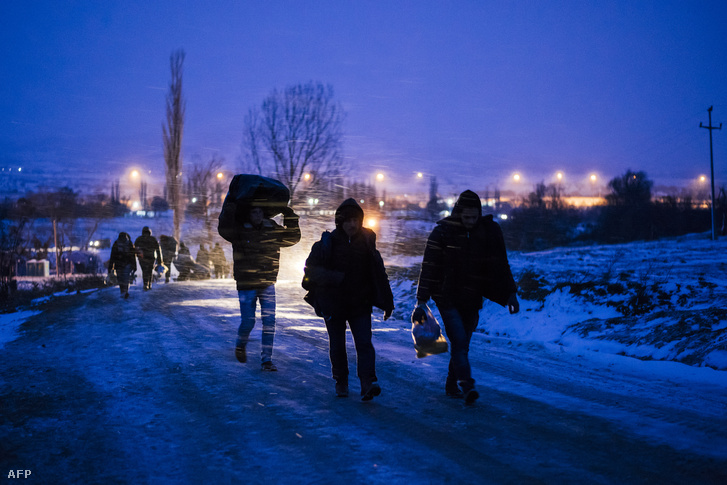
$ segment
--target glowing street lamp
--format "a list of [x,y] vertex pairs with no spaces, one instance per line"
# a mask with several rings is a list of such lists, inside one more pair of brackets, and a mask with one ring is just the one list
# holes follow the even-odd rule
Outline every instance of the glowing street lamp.
[[218,172],[216,176],[218,180],[223,180],[221,179],[225,176],[224,175],[222,172]]
[[556,178],[558,181],[562,181],[564,177],[564,176],[563,172],[560,171],[556,173]]
[[419,179],[423,178],[423,174],[422,172],[418,172],[417,174],[417,178],[421,178]]
[[591,182],[594,183],[597,181],[597,175],[595,174],[591,174],[590,177],[589,176]]
[[376,180],[380,182],[384,180],[384,174],[382,173],[377,173],[376,178]]
[[706,177],[705,175],[701,175],[699,178],[700,183],[705,183],[706,181]]
[[516,182],[519,182],[521,179],[521,175],[519,173],[515,173],[513,176],[513,180]]
[[304,173],[303,178],[306,181],[310,181],[311,177],[311,174],[309,173]]
[[139,171],[135,169],[133,169],[130,174],[131,178],[135,179],[140,177]]

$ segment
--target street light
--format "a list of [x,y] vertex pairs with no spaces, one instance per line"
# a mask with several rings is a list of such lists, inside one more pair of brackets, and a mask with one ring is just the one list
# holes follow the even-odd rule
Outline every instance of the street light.
[[556,173],[556,178],[558,181],[562,181],[564,177],[564,176],[563,172],[560,171]]
[[376,178],[377,181],[383,181],[384,179],[384,174],[382,173],[377,173]]
[[521,175],[519,173],[515,173],[513,176],[513,180],[516,182],[519,182],[521,179]]

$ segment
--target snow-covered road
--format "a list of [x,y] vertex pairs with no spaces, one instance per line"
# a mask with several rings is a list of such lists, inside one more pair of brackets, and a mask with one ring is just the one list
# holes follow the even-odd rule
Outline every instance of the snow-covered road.
[[[370,403],[360,402],[355,379],[350,398],[336,398],[330,373],[325,328],[304,302],[298,280],[283,280],[278,283],[278,326],[274,357],[279,373],[261,372],[257,360],[260,343],[259,321],[248,349],[249,363],[239,364],[232,353],[240,313],[232,280],[162,284],[144,294],[136,286],[129,301],[120,300],[116,289],[68,297],[50,305],[20,327],[20,336],[0,350],[0,472],[7,478],[9,470],[30,470],[37,483],[509,483],[727,483],[727,387],[723,378],[706,378],[702,368],[692,374],[664,372],[664,366],[684,364],[648,362],[596,353],[580,355],[554,347],[475,334],[470,354],[481,398],[473,407],[445,396],[443,390],[448,355],[416,359],[406,320],[383,321],[376,314],[374,342],[377,352],[377,373],[384,392]],[[355,375],[354,349],[350,342],[351,372]]]

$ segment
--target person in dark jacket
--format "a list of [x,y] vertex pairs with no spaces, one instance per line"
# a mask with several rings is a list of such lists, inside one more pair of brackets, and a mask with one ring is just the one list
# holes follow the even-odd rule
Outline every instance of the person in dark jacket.
[[142,230],[142,235],[135,240],[134,245],[136,249],[137,255],[142,272],[142,277],[145,291],[152,289],[152,273],[156,264],[163,265],[162,254],[158,241],[152,234],[151,230],[147,225]]
[[210,257],[212,264],[214,267],[215,278],[221,278],[226,277],[228,271],[227,266],[227,261],[225,256],[224,251],[219,242],[216,242],[210,253]]
[[360,382],[362,400],[368,401],[382,392],[375,371],[375,351],[372,341],[372,326],[371,315],[373,305],[384,311],[384,321],[390,317],[394,308],[393,296],[382,258],[376,247],[376,235],[372,230],[363,227],[364,212],[353,198],[344,201],[337,209],[335,215],[336,230],[323,233],[321,240],[314,244],[306,261],[303,287],[309,291],[306,300],[314,307],[316,314],[323,317],[329,337],[329,353],[336,394],[341,397],[348,396],[349,373],[346,346],[346,325],[347,321],[353,336],[357,355],[357,371]]
[[262,325],[262,334],[261,363],[262,370],[276,371],[277,367],[272,363],[272,358],[275,329],[275,285],[279,270],[280,248],[292,246],[299,242],[301,235],[297,216],[291,208],[287,207],[283,210],[283,226],[266,217],[262,207],[252,207],[246,211],[239,207],[233,211],[225,212],[220,216],[218,231],[223,238],[232,243],[233,255],[233,272],[240,302],[241,318],[235,350],[237,360],[243,363],[247,361],[246,346],[255,324],[256,301],[260,302]]
[[493,219],[492,215],[481,217],[482,208],[479,196],[468,189],[460,195],[449,217],[440,220],[430,234],[425,249],[417,291],[417,306],[412,315],[412,320],[419,320],[424,316],[426,302],[432,297],[438,308],[451,346],[450,362],[445,387],[446,395],[464,398],[469,405],[480,396],[475,388],[468,356],[471,337],[477,326],[484,297],[508,308],[511,314],[518,313],[517,286],[512,275],[501,228]]
[[135,270],[136,266],[135,248],[128,233],[124,232],[120,232],[117,239],[112,246],[109,263],[109,274],[115,271],[120,290],[121,297],[128,299],[129,295],[128,291],[131,274]]
[[206,273],[205,280],[211,276],[211,270],[212,272],[210,253],[206,248],[204,243],[201,243],[199,249],[197,253],[196,260],[197,265],[201,266],[202,270],[200,273]]
[[177,239],[172,236],[162,235],[161,234],[159,242],[162,253],[162,257],[164,264],[167,268],[165,274],[165,283],[169,283],[171,275],[171,265],[177,259],[178,245]]

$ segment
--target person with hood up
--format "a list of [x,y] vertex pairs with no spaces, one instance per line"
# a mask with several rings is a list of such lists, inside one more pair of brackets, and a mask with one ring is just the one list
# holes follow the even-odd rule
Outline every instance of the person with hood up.
[[142,230],[142,235],[136,239],[134,245],[136,249],[139,262],[142,272],[142,278],[145,291],[152,289],[152,273],[156,263],[163,267],[162,253],[158,241],[152,234],[151,230],[148,226],[144,226]]
[[109,265],[109,274],[115,271],[122,298],[128,299],[129,295],[128,291],[131,275],[136,267],[135,249],[129,234],[125,232],[120,232],[117,239],[114,243],[111,250]]
[[372,341],[372,307],[376,306],[384,311],[384,321],[390,317],[394,308],[394,300],[382,258],[376,247],[376,234],[370,229],[363,227],[364,212],[354,199],[350,198],[342,203],[335,212],[335,229],[331,232],[324,232],[320,240],[314,244],[306,261],[303,287],[307,290],[306,301],[314,307],[316,314],[324,318],[329,338],[329,354],[336,395],[340,397],[349,396],[349,372],[346,348],[346,327],[347,321],[354,340],[357,357],[357,371],[360,382],[362,400],[367,401],[381,394],[375,370],[375,351]]
[[464,397],[466,403],[471,404],[479,397],[471,371],[468,355],[471,337],[478,324],[479,312],[483,305],[483,297],[507,307],[511,314],[518,313],[517,286],[512,275],[501,228],[493,219],[493,215],[481,216],[482,208],[479,195],[467,189],[459,197],[450,216],[440,220],[430,234],[426,245],[416,294],[417,306],[412,315],[412,321],[421,321],[426,312],[425,305],[431,297],[437,305],[451,346],[449,367],[445,385],[446,394],[453,397]]
[[279,270],[280,248],[292,246],[299,242],[301,235],[298,217],[292,208],[286,206],[283,210],[283,227],[266,216],[263,207],[254,206],[246,210],[235,210],[220,216],[218,231],[223,238],[232,243],[233,255],[233,273],[236,283],[241,313],[241,323],[239,327],[235,350],[236,359],[243,364],[247,361],[246,347],[255,324],[255,312],[258,300],[260,303],[262,327],[261,369],[267,371],[278,371],[272,359],[275,330],[275,313],[276,301],[275,286]]

